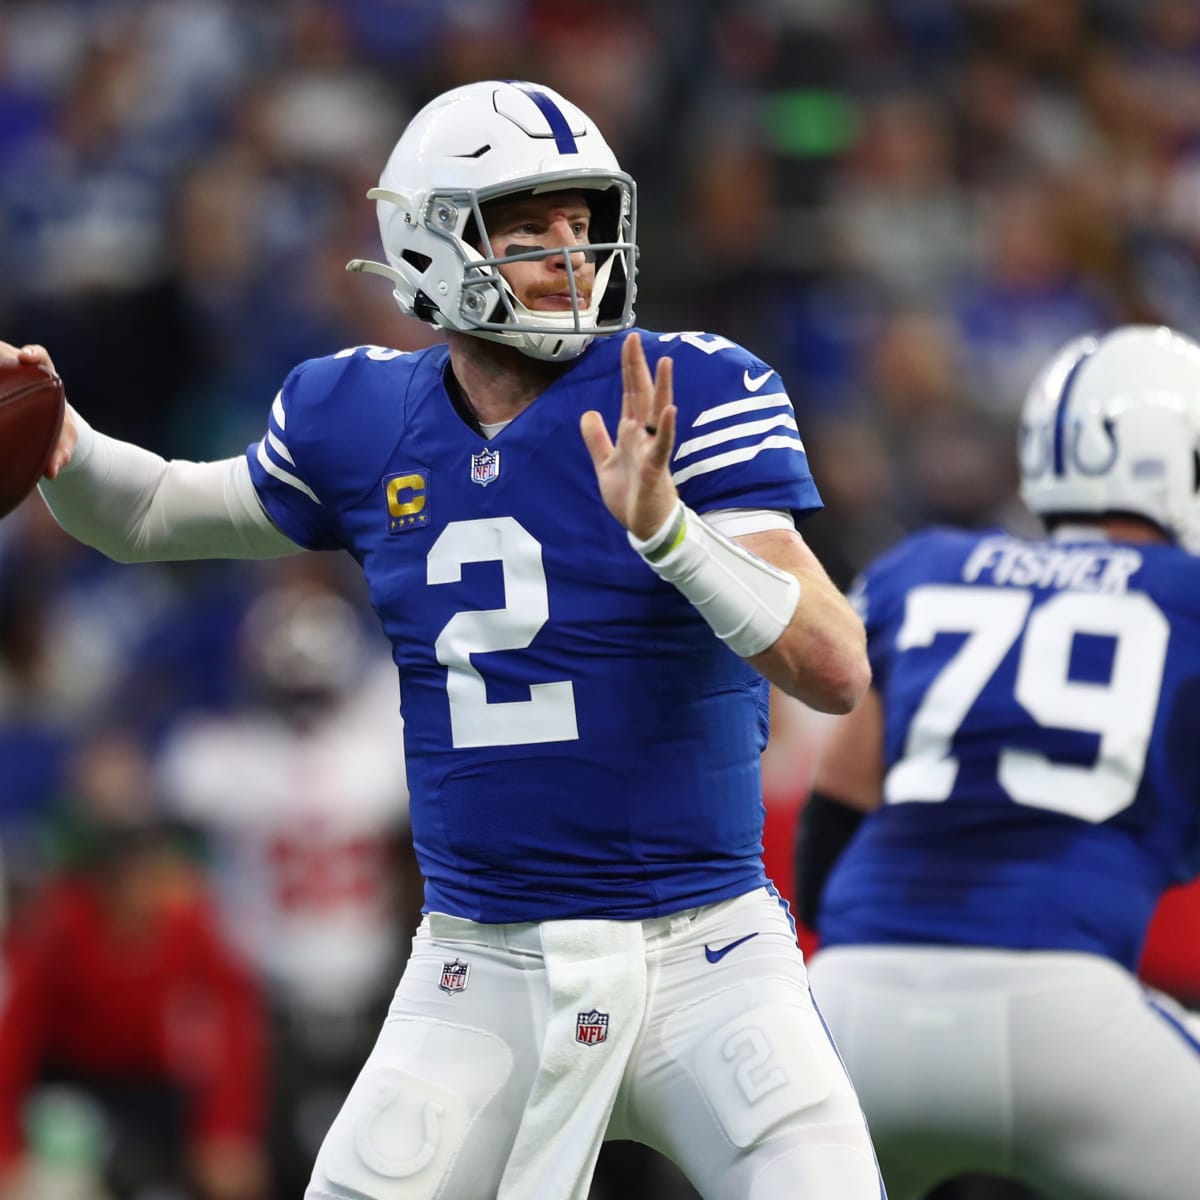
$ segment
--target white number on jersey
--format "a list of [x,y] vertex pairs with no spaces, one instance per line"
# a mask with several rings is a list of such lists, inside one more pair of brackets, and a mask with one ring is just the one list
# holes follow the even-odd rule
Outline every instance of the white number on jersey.
[[735,343],[719,335],[697,332],[672,332],[659,335],[659,341],[666,343],[677,340],[702,352],[707,355],[711,355],[725,349],[734,347]]
[[[1000,753],[998,775],[1001,786],[1015,802],[1099,823],[1132,804],[1140,781],[1159,698],[1169,633],[1168,622],[1146,594],[1058,593],[1030,613],[1033,597],[1029,591],[956,586],[926,586],[909,592],[897,649],[931,645],[938,633],[966,633],[964,642],[936,676],[912,716],[903,757],[888,773],[884,786],[885,802],[946,801],[954,787],[959,765],[950,752],[957,730],[1013,645],[1021,638],[1013,697],[1039,726],[1097,734],[1101,740],[1095,763],[1089,767],[1061,764],[1032,751],[1006,748]],[[1104,683],[1074,681],[1069,676],[1071,650],[1077,634],[1113,638],[1115,646],[1110,679]]]
[[360,350],[364,351],[367,358],[373,361],[389,361],[405,355],[411,352],[375,345],[366,344],[338,350],[333,356],[336,360],[354,356]]
[[489,702],[485,681],[471,661],[471,654],[527,648],[549,617],[548,594],[540,544],[511,516],[451,522],[436,540],[427,558],[427,580],[430,585],[461,582],[461,567],[467,563],[497,561],[501,564],[505,601],[504,608],[457,612],[442,629],[434,645],[438,661],[446,666],[452,742],[456,748],[499,746],[577,740],[578,732],[572,681],[566,680],[531,684],[529,700]]

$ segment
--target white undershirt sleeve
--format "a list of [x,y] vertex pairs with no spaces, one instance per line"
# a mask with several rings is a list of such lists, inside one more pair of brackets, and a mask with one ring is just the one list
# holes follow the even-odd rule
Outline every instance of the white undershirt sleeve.
[[205,463],[163,459],[157,454],[96,432],[76,413],[80,437],[72,460],[54,481],[43,479],[38,488],[58,523],[74,537],[120,563],[212,558],[269,558],[297,554],[303,549],[280,531],[264,512],[251,481],[248,463],[243,456]]
[[782,510],[747,509],[706,510],[702,515],[704,520],[720,533],[731,539],[775,529],[796,529],[796,522],[791,512]]

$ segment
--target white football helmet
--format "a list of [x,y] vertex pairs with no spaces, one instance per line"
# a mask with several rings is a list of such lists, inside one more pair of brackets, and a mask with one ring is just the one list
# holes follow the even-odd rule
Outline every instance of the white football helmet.
[[[592,121],[578,108],[547,87],[520,81],[485,81],[458,87],[429,102],[410,122],[390,156],[378,186],[367,193],[378,202],[378,216],[387,264],[354,259],[347,268],[381,275],[391,280],[399,309],[432,324],[501,342],[541,360],[569,359],[581,353],[595,335],[632,327],[636,264],[636,189]],[[589,304],[583,308],[571,269],[567,271],[573,309],[556,313],[534,312],[519,302],[497,268],[505,263],[567,254],[560,247],[498,256],[487,237],[480,205],[502,196],[567,189],[587,190],[592,211],[589,242],[569,249],[594,255],[597,273]]]
[[1166,327],[1124,326],[1102,335],[1078,338],[1063,348],[1037,376],[1024,402],[1019,445],[1022,496],[1029,508],[1044,519],[1109,513],[1138,515],[1158,526],[1191,554],[1200,552],[1200,344]]

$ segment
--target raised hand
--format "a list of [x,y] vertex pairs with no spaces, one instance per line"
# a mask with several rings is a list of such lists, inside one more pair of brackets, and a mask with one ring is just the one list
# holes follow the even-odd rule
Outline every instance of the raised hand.
[[604,502],[614,517],[637,538],[646,539],[659,528],[675,508],[678,496],[668,465],[674,442],[677,409],[673,402],[673,362],[665,356],[659,360],[655,374],[652,378],[638,332],[626,337],[621,352],[623,393],[621,415],[614,445],[598,411],[590,410],[582,415],[580,429],[591,457]]

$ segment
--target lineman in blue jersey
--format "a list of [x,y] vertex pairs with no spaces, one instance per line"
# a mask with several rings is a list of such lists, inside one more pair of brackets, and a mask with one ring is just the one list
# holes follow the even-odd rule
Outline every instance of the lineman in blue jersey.
[[[1163,890],[1200,872],[1200,412],[1200,346],[1164,328],[1128,327],[1071,343],[1045,368],[1025,401],[1020,456],[1024,498],[1050,529],[1044,540],[939,530],[916,535],[868,568],[859,587],[875,680],[867,701],[836,725],[819,769],[799,845],[800,888],[822,940],[811,966],[812,986],[862,1098],[892,1200],[917,1200],[938,1182],[962,1172],[987,1172],[1019,1181],[1047,1197],[1098,1200],[1175,1200],[1200,1194],[1200,1054],[1189,1016],[1140,988],[1134,976],[1149,918]],[[837,802],[868,813],[836,862],[817,903],[817,881],[847,822]]]
[[[560,96],[534,84],[487,82],[452,90],[419,112],[398,143],[375,190],[386,262],[350,264],[388,278],[400,308],[445,330],[446,345],[411,355],[365,346],[299,365],[276,396],[265,437],[242,458],[215,464],[167,463],[94,432],[72,412],[43,493],[66,528],[118,557],[260,556],[342,546],[360,562],[399,669],[414,839],[426,882],[426,914],[380,1039],[321,1148],[308,1200],[583,1199],[603,1137],[643,1140],[677,1162],[706,1197],[878,1200],[883,1191],[860,1107],[813,1004],[790,922],[762,869],[759,755],[765,741],[767,678],[818,708],[844,713],[864,694],[869,675],[862,625],[794,528],[819,503],[788,399],[773,369],[719,336],[633,331],[635,191],[589,118]],[[40,347],[8,353],[48,362]]]

